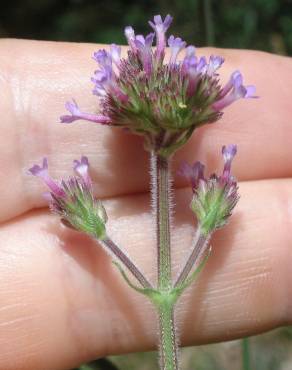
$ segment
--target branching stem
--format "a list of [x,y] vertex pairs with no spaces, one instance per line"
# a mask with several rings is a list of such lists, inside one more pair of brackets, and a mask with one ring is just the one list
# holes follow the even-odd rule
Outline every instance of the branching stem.
[[127,268],[140,283],[144,288],[153,288],[151,284],[144,275],[138,268],[131,260],[129,256],[127,256],[125,252],[124,252],[108,237],[107,237],[103,240],[99,240],[99,242],[104,248],[106,250],[111,254],[115,256],[120,263]]
[[205,235],[202,231],[200,227],[198,227],[192,245],[191,252],[188,257],[174,285],[176,287],[180,285],[185,281],[193,267],[195,266],[202,256],[207,249],[211,236],[211,234]]

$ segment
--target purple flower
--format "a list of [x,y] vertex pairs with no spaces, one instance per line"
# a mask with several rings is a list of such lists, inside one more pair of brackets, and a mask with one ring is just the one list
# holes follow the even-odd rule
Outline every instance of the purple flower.
[[34,176],[41,178],[49,188],[52,193],[61,198],[65,196],[65,194],[63,190],[59,185],[59,184],[52,179],[49,175],[48,170],[48,163],[47,158],[43,158],[43,162],[41,166],[39,165],[35,165],[29,169],[29,173],[33,175]]
[[112,61],[111,54],[108,53],[105,49],[101,49],[94,53],[93,58],[102,68],[112,68]]
[[168,40],[168,44],[171,50],[171,54],[170,61],[171,64],[175,64],[176,62],[177,56],[181,50],[185,48],[186,44],[182,39],[178,37],[176,38],[172,35],[171,35]]
[[89,162],[87,157],[86,156],[82,156],[80,161],[78,160],[74,160],[74,169],[77,174],[83,179],[88,188],[92,186],[92,182],[89,173]]
[[62,180],[59,186],[48,174],[48,162],[44,157],[42,166],[35,165],[28,171],[33,175],[41,178],[49,188],[50,191],[49,204],[52,211],[60,216],[62,221],[65,225],[75,229],[89,234],[99,239],[103,239],[106,235],[105,230],[105,225],[107,218],[104,208],[100,201],[94,199],[93,193],[92,182],[89,173],[89,163],[87,157],[82,156],[80,161],[75,159],[74,163],[74,169],[78,176],[76,177],[71,177],[67,180]]
[[[104,98],[109,95],[113,95],[116,98],[122,103],[128,103],[128,97],[121,89],[118,85],[117,81],[117,77],[113,69],[112,65],[103,64],[100,70],[96,70],[91,80],[95,85],[93,92],[93,94]],[[110,119],[109,117],[109,121],[111,121]]]
[[110,53],[112,61],[117,67],[119,67],[121,59],[121,47],[116,45],[117,44],[112,44],[110,48]]
[[196,48],[192,45],[188,45],[190,46],[186,47],[186,57],[194,57],[196,52]]
[[151,48],[154,38],[155,34],[154,33],[150,33],[145,37],[145,39],[143,35],[137,35],[136,39],[135,40],[136,45],[138,48],[145,47],[149,49]]
[[109,49],[111,50],[107,51],[103,49],[98,51],[94,53],[93,59],[97,62],[102,69],[107,69],[111,71],[112,74],[113,72],[113,64],[114,64],[118,67],[120,63],[121,59],[121,47],[115,44],[111,44]]
[[149,33],[145,39],[143,35],[139,35],[136,37],[134,42],[138,53],[143,65],[143,68],[145,72],[148,77],[151,75],[153,64],[153,58],[152,51],[151,47],[153,42],[154,37],[154,33]]
[[241,74],[238,70],[232,73],[232,74],[228,82],[221,91],[219,95],[220,99],[215,102],[212,106],[214,110],[221,110],[231,104],[235,101],[241,98],[258,98],[255,95],[255,87],[251,85],[247,86],[243,86],[243,79]]
[[127,41],[129,45],[134,51],[136,50],[135,39],[135,34],[134,30],[131,26],[127,26],[124,31]]
[[208,69],[207,71],[208,75],[212,76],[221,66],[224,62],[224,58],[220,56],[217,56],[211,55],[209,59]]
[[186,162],[183,162],[178,172],[178,174],[186,178],[191,184],[193,191],[198,188],[199,184],[201,180],[205,181],[204,176],[204,170],[205,166],[200,162],[198,161],[191,165]]
[[[169,156],[185,143],[190,137],[195,129],[205,124],[215,122],[222,117],[224,108],[241,98],[255,98],[255,86],[244,85],[242,76],[239,71],[233,72],[229,80],[225,86],[221,86],[218,72],[224,61],[221,56],[211,55],[207,61],[205,56],[197,57],[195,46],[187,46],[181,38],[172,36],[167,39],[170,47],[170,59],[165,57],[166,33],[173,18],[168,15],[163,20],[160,15],[156,15],[149,23],[155,32],[146,36],[136,35],[134,30],[131,26],[125,27],[125,33],[129,46],[127,57],[121,59],[121,49],[116,45],[112,44],[109,50],[100,50],[93,55],[99,66],[91,80],[94,84],[93,92],[99,99],[100,115],[81,112],[76,103],[67,103],[66,108],[72,114],[60,117],[62,122],[69,123],[81,119],[125,128],[137,134],[144,136],[146,149],[155,151],[164,156]],[[184,52],[184,56],[180,62],[178,59],[178,54]],[[152,43],[156,35],[156,47],[152,48]]]
[[66,109],[72,114],[70,115],[64,115],[60,117],[61,124],[62,123],[71,123],[77,120],[81,119],[97,123],[105,124],[109,124],[110,123],[110,119],[106,116],[102,115],[96,115],[80,111],[80,109],[74,99],[72,102],[67,102],[65,105]]
[[165,37],[165,33],[169,27],[173,19],[170,15],[167,15],[164,21],[163,21],[161,16],[159,15],[155,15],[153,21],[149,21],[149,25],[152,27],[156,34],[157,41],[157,45],[156,54],[158,58],[162,58],[164,56],[164,52],[166,44]]
[[227,146],[223,146],[222,151],[224,162],[223,174],[220,176],[213,174],[208,178],[204,178],[204,167],[200,162],[196,162],[193,166],[184,163],[179,173],[184,176],[190,181],[193,192],[193,198],[191,202],[191,208],[197,217],[198,221],[203,233],[208,234],[225,225],[230,217],[233,209],[239,200],[237,183],[235,179],[231,174],[231,164],[233,159],[237,152],[237,148],[236,145],[231,145]]
[[206,56],[205,58],[204,56],[200,58],[198,62],[196,67],[197,71],[197,73],[205,73],[208,69],[207,61],[206,60]]
[[115,83],[113,73],[112,66],[103,66],[103,68],[94,72],[94,77],[91,78],[91,80],[95,85],[93,92],[96,95],[103,97],[107,95],[107,93],[110,93],[110,88],[115,85]]
[[222,151],[224,162],[224,167],[223,171],[222,178],[224,181],[228,181],[229,180],[231,175],[230,176],[231,170],[231,166],[233,159],[237,152],[237,146],[233,144],[230,144],[230,145],[222,147]]

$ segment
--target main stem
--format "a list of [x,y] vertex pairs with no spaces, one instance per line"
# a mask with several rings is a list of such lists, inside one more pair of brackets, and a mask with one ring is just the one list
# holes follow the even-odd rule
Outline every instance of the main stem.
[[163,303],[165,304],[161,304],[158,310],[159,312],[159,321],[160,343],[160,362],[162,370],[178,370],[178,353],[177,344],[175,336],[174,317],[174,304]]
[[169,166],[169,160],[156,154],[152,154],[153,175],[154,197],[153,201],[156,217],[157,241],[157,248],[158,256],[157,260],[158,270],[158,286],[159,290],[169,290],[172,284],[171,277],[171,261],[170,238],[170,189]]
[[160,341],[160,358],[162,370],[178,370],[177,349],[177,344],[175,336],[174,315],[174,303],[170,300],[172,286],[171,263],[170,228],[170,203],[171,199],[170,188],[170,180],[169,159],[165,158],[154,153],[151,153],[152,195],[153,207],[155,212],[157,237],[157,256],[158,278],[158,290],[160,291],[162,298],[158,305]]

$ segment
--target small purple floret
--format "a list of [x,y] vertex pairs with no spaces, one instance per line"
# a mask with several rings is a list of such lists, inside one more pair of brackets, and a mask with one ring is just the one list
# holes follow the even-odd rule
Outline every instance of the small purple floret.
[[131,26],[127,26],[125,29],[125,35],[128,43],[132,48],[133,49],[135,50],[136,49],[135,42],[135,34],[134,30]]
[[178,37],[176,38],[172,35],[171,35],[168,40],[168,44],[171,50],[171,52],[170,63],[173,64],[176,62],[177,56],[181,50],[185,48],[186,44],[182,39]]
[[173,18],[169,15],[167,15],[163,22],[161,15],[155,15],[153,21],[154,22],[150,21],[148,22],[151,27],[157,32],[158,31],[166,32],[172,22]]
[[134,41],[137,48],[140,49],[144,47],[148,48],[149,50],[152,45],[155,34],[153,33],[149,33],[144,39],[144,36],[142,35],[138,35],[136,36]]
[[208,75],[212,76],[221,66],[224,62],[224,58],[220,56],[217,56],[211,55],[209,59],[208,72],[207,70]]
[[[237,153],[237,145],[232,144],[222,147],[222,153],[224,162],[224,166],[223,171],[221,177],[214,174],[210,176],[210,179],[215,179],[219,186],[224,186],[229,183],[230,184],[235,182],[234,178],[231,174],[231,166],[233,159]],[[204,177],[204,170],[205,166],[200,162],[198,161],[191,165],[186,162],[183,162],[178,172],[178,174],[185,177],[190,183],[192,187],[193,192],[197,191],[197,190],[201,184],[201,181],[206,182],[209,180]]]
[[92,182],[89,173],[89,162],[87,157],[86,156],[82,156],[80,161],[78,160],[74,160],[74,169],[77,174],[81,177],[89,188],[92,186]]
[[143,66],[143,68],[147,76],[150,77],[152,70],[152,63],[153,65],[152,56],[152,50],[151,48],[155,34],[153,33],[149,33],[145,38],[141,35],[137,35],[134,41],[135,46],[138,54],[142,62]]
[[37,164],[30,168],[29,171],[33,176],[35,176],[42,177],[47,176],[48,172],[48,161],[46,157],[42,159],[44,160],[43,161],[42,166],[38,165]]
[[120,64],[121,54],[121,47],[115,44],[112,44],[110,48],[110,54],[113,62],[118,68]]
[[231,104],[235,101],[241,98],[258,98],[255,95],[255,87],[251,85],[247,86],[243,86],[243,79],[242,75],[238,70],[232,73],[229,81],[227,83],[222,89],[220,94],[221,98],[212,105],[215,110],[221,110]]
[[199,181],[204,180],[204,172],[205,166],[200,162],[198,161],[191,165],[187,162],[183,162],[179,171],[178,172],[179,175],[183,176],[190,182],[192,186],[192,190],[195,191],[199,185]]
[[228,181],[230,179],[231,175],[231,166],[233,159],[235,156],[237,152],[237,146],[233,144],[231,144],[227,146],[223,146],[222,151],[222,153],[224,161],[224,167],[223,171],[222,178],[224,181]]
[[61,124],[62,123],[71,123],[77,120],[81,119],[97,123],[105,124],[109,124],[111,120],[107,117],[102,115],[96,115],[80,111],[80,109],[74,99],[72,102],[68,102],[65,104],[65,108],[72,114],[70,115],[64,115],[60,117]]
[[89,173],[89,166],[88,157],[82,156],[80,161],[75,159],[73,162],[73,167],[76,172],[80,178],[80,180],[77,178],[69,178],[68,182],[62,180],[60,185],[56,182],[49,176],[48,169],[48,162],[46,157],[43,160],[42,166],[36,165],[29,169],[29,172],[33,175],[40,178],[48,187],[50,191],[50,197],[45,198],[53,202],[57,200],[64,201],[70,198],[72,194],[69,192],[68,194],[68,186],[73,187],[71,185],[79,182],[89,189],[87,190],[91,192],[92,184],[91,179]]
[[149,25],[152,27],[156,34],[157,41],[157,45],[156,54],[158,58],[162,58],[164,55],[165,48],[166,44],[165,37],[165,33],[169,27],[173,19],[170,15],[167,15],[164,21],[163,21],[161,16],[157,14],[154,18],[153,22],[149,20]]
[[190,44],[187,48],[186,46],[186,57],[194,57],[196,52],[196,50],[195,46],[191,45]]
[[234,157],[237,153],[237,146],[235,144],[231,144],[226,146],[224,145],[222,148],[222,153],[224,160],[225,163],[230,162],[231,162]]
[[49,188],[53,194],[54,194],[59,197],[63,197],[64,196],[64,192],[60,186],[49,176],[48,169],[48,163],[47,158],[43,158],[43,161],[42,166],[38,165],[35,165],[29,169],[30,174],[37,177],[41,178]]
[[101,49],[94,53],[93,58],[100,66],[104,68],[108,67],[111,68],[112,66],[112,60],[111,56],[105,49]]
[[186,178],[191,184],[193,191],[198,188],[199,184],[201,180],[205,180],[204,176],[204,172],[205,166],[200,162],[198,161],[191,165],[186,162],[183,162],[178,173],[180,175]]

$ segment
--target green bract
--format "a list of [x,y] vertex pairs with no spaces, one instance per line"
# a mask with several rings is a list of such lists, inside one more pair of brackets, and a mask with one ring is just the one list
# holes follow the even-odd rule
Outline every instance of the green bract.
[[191,204],[191,210],[195,213],[203,233],[207,235],[212,232],[219,228],[223,227],[227,222],[232,210],[237,202],[236,198],[231,201],[227,201],[226,196],[226,191],[225,187],[219,187],[216,180],[210,179],[206,185],[206,189],[198,191],[193,197]]
[[63,187],[68,197],[64,199],[60,198],[56,199],[55,195],[53,195],[55,202],[55,204],[51,206],[53,210],[58,213],[61,217],[62,222],[66,225],[95,237],[100,240],[103,240],[106,236],[106,230],[105,225],[107,218],[105,210],[102,204],[99,200],[95,200],[92,195],[83,185],[79,180],[74,179],[70,179],[68,183],[63,183]]

